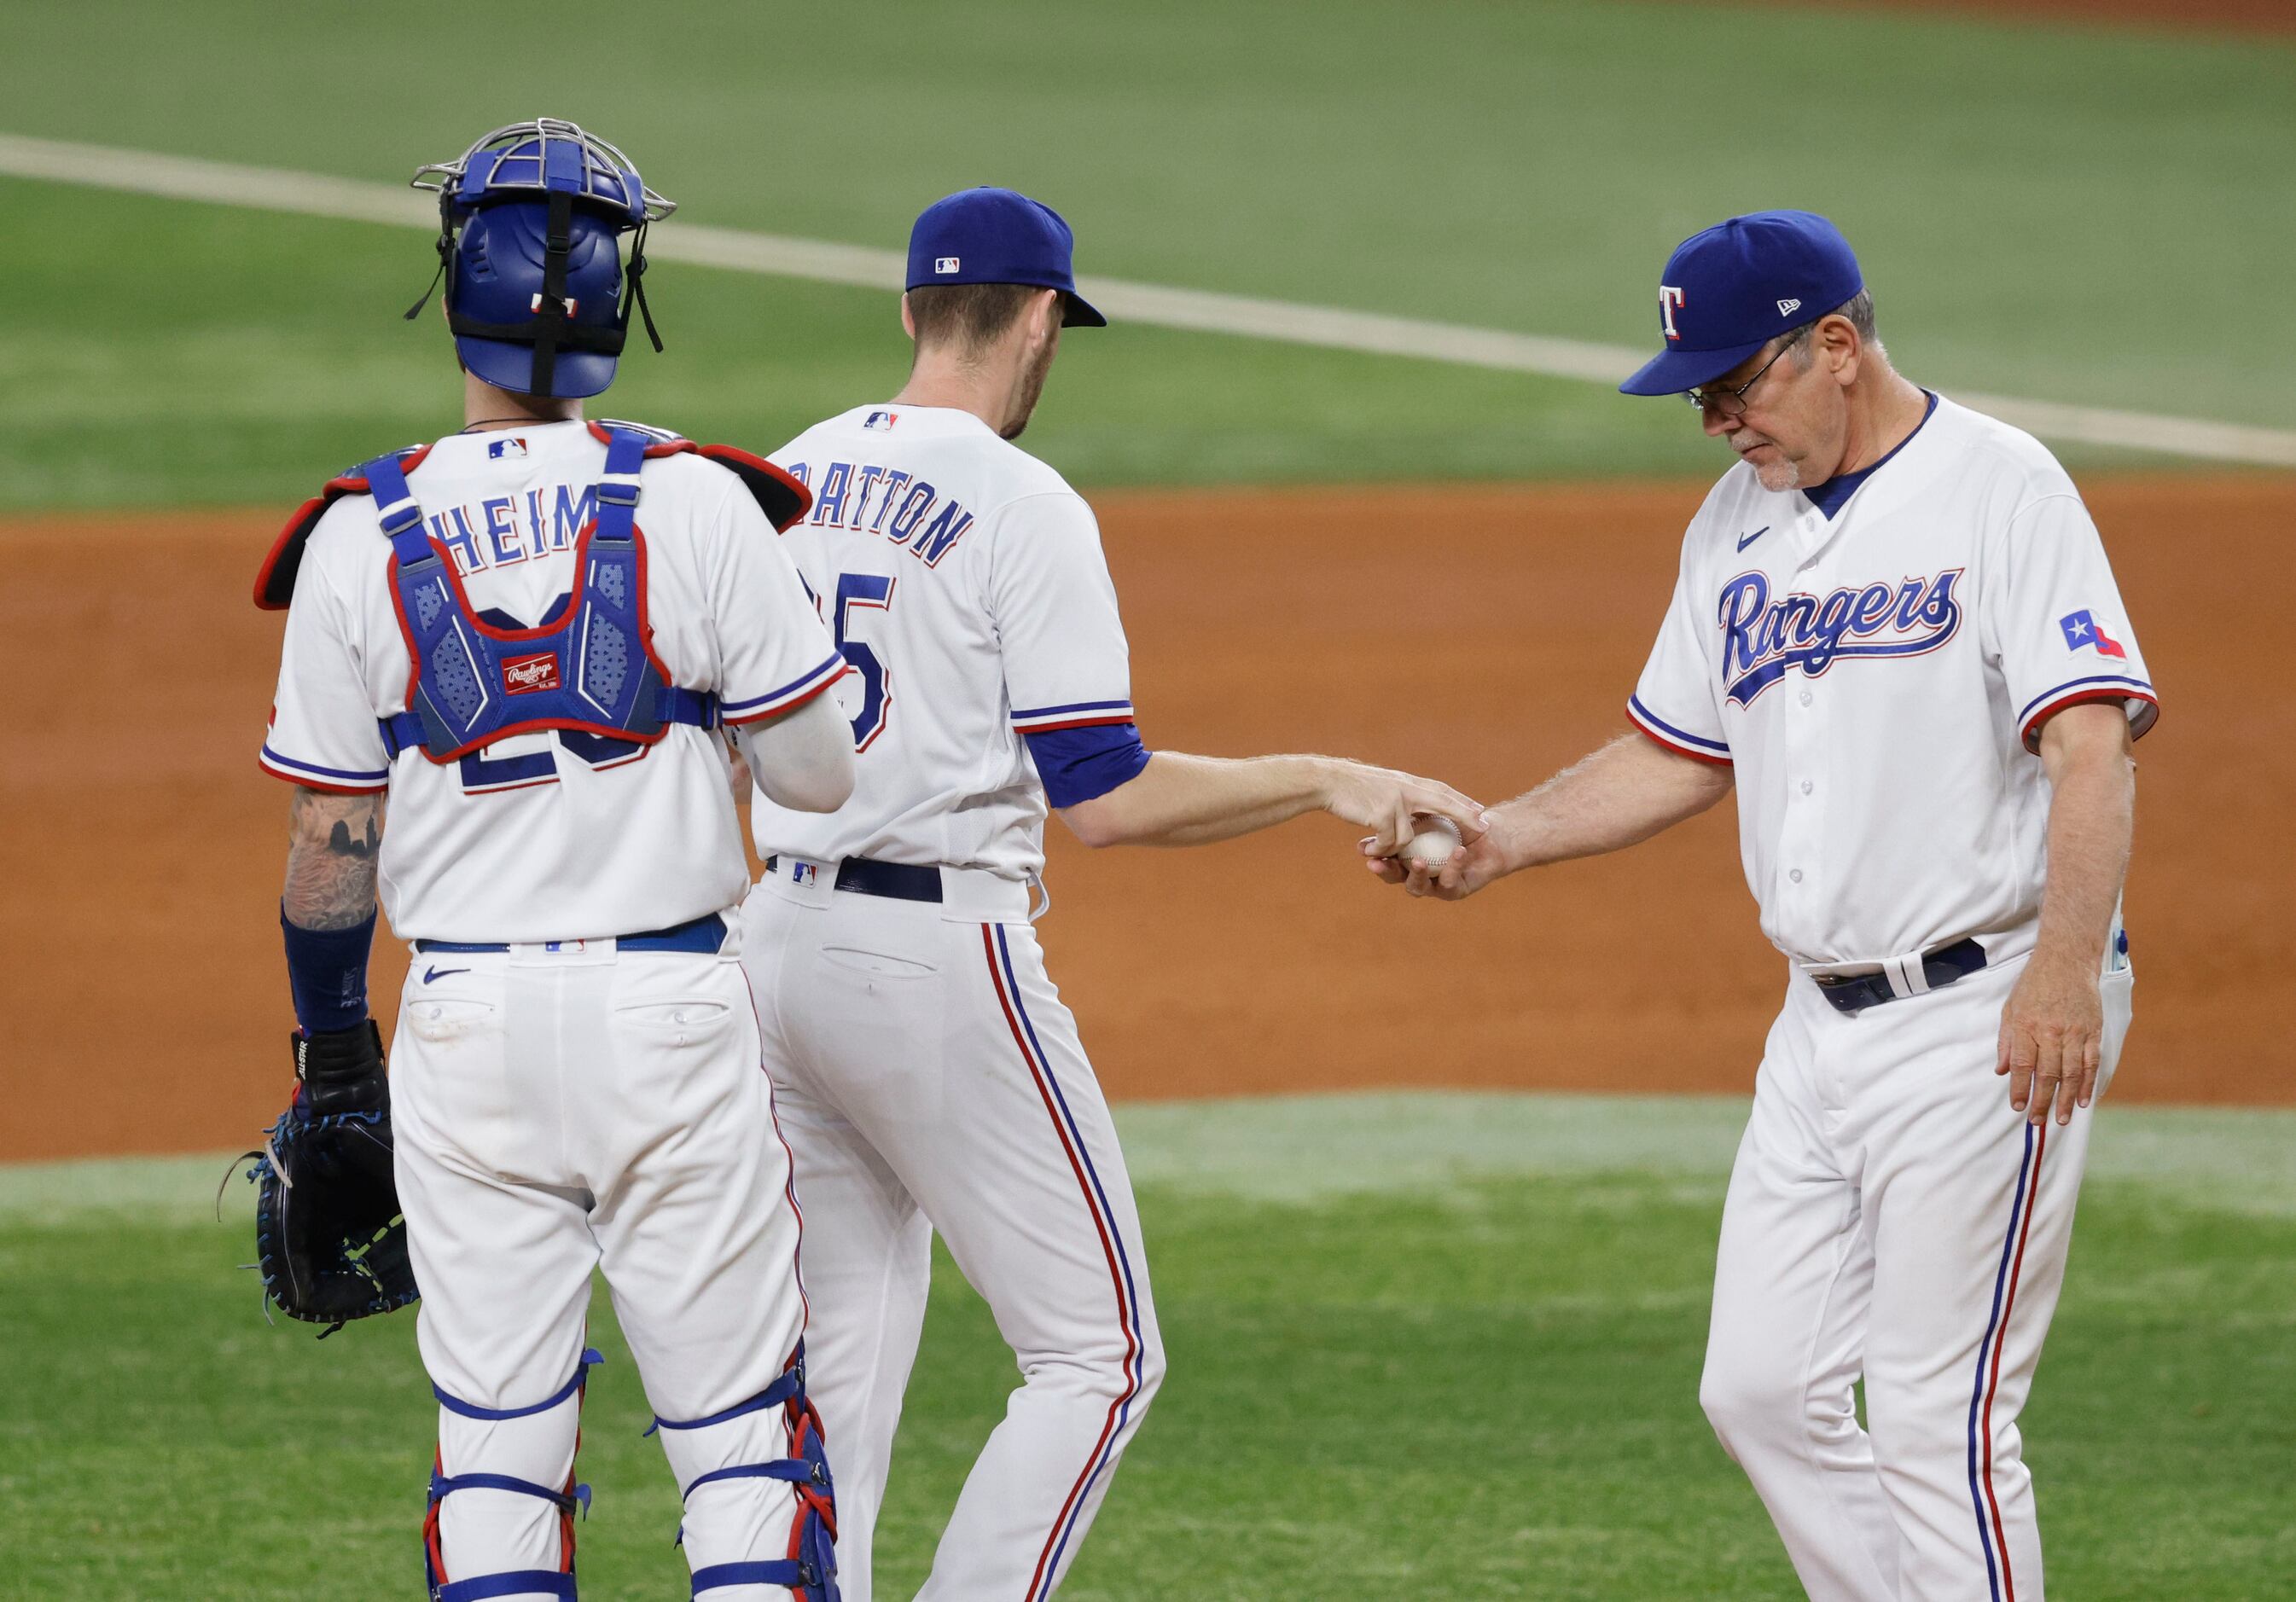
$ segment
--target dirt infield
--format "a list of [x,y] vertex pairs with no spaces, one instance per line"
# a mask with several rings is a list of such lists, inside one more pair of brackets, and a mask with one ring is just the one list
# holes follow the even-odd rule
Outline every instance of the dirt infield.
[[[1,522],[0,638],[12,640],[21,705],[12,759],[0,769],[0,1159],[225,1147],[246,1140],[282,1100],[288,1009],[275,923],[287,790],[255,768],[280,626],[245,598],[275,519],[257,513]],[[1346,829],[1321,819],[1203,851],[1093,853],[1054,841],[1050,958],[1112,1092],[1135,1099],[1407,1083],[1652,1091],[1746,1089],[1784,973],[1756,930],[1726,807],[1636,852],[1518,880],[1460,908],[1410,903],[1357,869]],[[1666,598],[1680,530],[1701,486],[1369,491],[1109,496],[1101,510],[1134,644],[1136,697],[1150,744],[1218,754],[1324,748],[1439,773],[1484,800],[1503,799],[1624,726],[1620,708]],[[2137,862],[2128,902],[2141,980],[2138,1024],[2116,1096],[2226,1103],[2296,1100],[2287,1020],[2296,1013],[2296,858],[2284,843],[2296,775],[2296,707],[2266,689],[2284,680],[2283,609],[2296,477],[2099,480],[2090,490],[2168,706],[2143,755]],[[392,999],[404,957],[382,948],[375,993]]]
[[2018,20],[2078,24],[2106,23],[2169,29],[2283,34],[2296,30],[2296,7],[2287,0],[1824,0],[1833,8],[1938,12],[1951,17],[1999,21]]

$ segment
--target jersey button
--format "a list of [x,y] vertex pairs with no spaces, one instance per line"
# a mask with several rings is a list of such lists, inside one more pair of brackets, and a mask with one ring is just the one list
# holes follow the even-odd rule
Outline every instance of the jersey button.
[[1804,795],[1808,795],[1812,792],[1814,786],[1812,781],[1806,779],[1800,781],[1800,792]]
[[1813,703],[1814,696],[1810,691],[1805,690],[1800,691],[1799,697],[1800,704],[1805,707],[1808,707]]
[[1790,870],[1789,878],[1792,882],[1799,884],[1804,878],[1802,870],[1797,869]]

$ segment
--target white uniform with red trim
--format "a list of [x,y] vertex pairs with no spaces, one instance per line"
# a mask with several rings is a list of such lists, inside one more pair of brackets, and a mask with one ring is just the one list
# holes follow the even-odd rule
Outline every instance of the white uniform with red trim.
[[[2064,1127],[2029,1128],[1994,1072],[2000,1014],[2036,934],[2045,879],[2049,787],[2036,750],[2041,723],[2062,707],[2094,699],[2121,704],[2141,736],[2158,704],[2096,531],[2070,480],[2040,444],[1993,419],[1939,399],[1921,429],[1875,468],[1811,491],[1767,492],[1742,462],[1720,480],[1688,528],[1675,598],[1628,711],[1640,730],[1673,751],[1734,765],[1743,862],[1768,936],[1792,962],[1786,1004],[1768,1039],[1725,1213],[1702,1400],[1725,1444],[1751,1476],[1812,1596],[1866,1602],[2041,1597],[2041,1564],[2032,1491],[2015,1426],[2062,1280],[2091,1114]],[[2117,920],[2103,985],[2106,1027],[2100,1088],[2113,1072],[2130,1018],[2131,974]],[[1879,972],[1894,998],[1852,1015],[1839,1011],[1813,977]],[[1984,968],[1935,987],[1922,958],[1970,937],[1984,949]],[[1861,1429],[1852,1387],[1863,1378],[1867,1415]]]
[[[852,666],[839,692],[856,725],[856,787],[849,805],[829,818],[794,814],[753,798],[755,845],[772,864],[750,902],[745,948],[760,1002],[767,1054],[807,1216],[810,1375],[838,1473],[840,1580],[849,1602],[869,1602],[872,1533],[926,1304],[933,1230],[992,1310],[1025,1377],[966,1482],[921,1598],[1032,1601],[1050,1595],[1075,1555],[1164,1368],[1136,1209],[1109,1111],[1029,923],[1047,805],[1026,737],[1089,725],[1101,735],[1131,723],[1128,650],[1091,510],[1060,478],[962,411],[865,406],[816,426],[773,457],[814,490],[814,513],[786,538]],[[833,887],[852,859],[895,866],[873,893]]]
[[[703,728],[674,724],[638,758],[583,759],[551,732],[505,738],[471,757],[439,765],[412,748],[389,758],[378,719],[407,707],[411,660],[396,614],[386,540],[370,496],[338,499],[312,532],[298,575],[263,766],[289,781],[332,791],[390,791],[390,820],[378,885],[383,911],[400,936],[468,941],[553,940],[657,929],[736,904],[748,885],[736,813],[728,798],[723,740]],[[770,524],[735,474],[695,454],[681,453],[645,462],[639,510],[653,649],[675,684],[718,691],[727,723],[754,721],[803,703],[844,671]],[[473,607],[501,623],[541,624],[573,584],[572,545],[589,519],[604,449],[579,421],[449,437],[430,447],[407,476],[435,539],[450,553]]]
[[[373,500],[354,494],[335,502],[312,532],[296,577],[265,768],[299,785],[390,794],[379,879],[383,907],[398,934],[418,943],[392,1043],[391,1080],[398,1184],[419,1287],[421,1353],[440,1396],[440,1472],[571,1488],[585,1322],[594,1271],[603,1266],[654,1411],[679,1424],[709,1418],[763,1392],[783,1373],[804,1328],[788,1158],[775,1130],[736,926],[719,948],[622,949],[616,937],[653,933],[733,909],[748,883],[720,735],[678,724],[638,753],[594,761],[550,732],[509,738],[443,765],[412,747],[389,760],[377,720],[407,707],[410,665]],[[674,684],[716,692],[734,719],[786,709],[824,690],[842,668],[769,521],[735,473],[691,454],[645,462],[637,511],[653,648]],[[605,449],[579,421],[448,437],[420,457],[407,481],[477,607],[503,626],[540,624],[574,587],[573,556]],[[432,1558],[451,1582],[571,1566],[572,1521],[539,1496],[479,1483],[439,1500]],[[786,1483],[731,1477],[698,1488],[685,1507],[685,1554],[695,1567],[783,1557],[797,1506]],[[790,1456],[784,1414],[776,1407],[661,1435],[682,1486],[710,1470]],[[788,1593],[754,1585],[712,1590],[731,1602]]]

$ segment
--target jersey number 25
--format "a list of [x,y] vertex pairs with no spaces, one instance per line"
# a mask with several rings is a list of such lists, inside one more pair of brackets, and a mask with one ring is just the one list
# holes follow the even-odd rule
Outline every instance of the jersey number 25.
[[836,589],[833,629],[835,643],[848,664],[848,673],[858,676],[862,691],[861,705],[851,721],[856,752],[865,751],[884,730],[892,698],[892,674],[872,645],[855,637],[856,610],[889,611],[897,579],[890,576],[859,573],[840,574]]

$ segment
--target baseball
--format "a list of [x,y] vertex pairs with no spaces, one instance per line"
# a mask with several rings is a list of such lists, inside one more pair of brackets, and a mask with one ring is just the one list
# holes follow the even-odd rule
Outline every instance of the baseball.
[[1395,853],[1397,859],[1406,863],[1423,863],[1431,870],[1440,868],[1460,847],[1463,837],[1458,826],[1447,818],[1431,817],[1418,824],[1418,832]]

